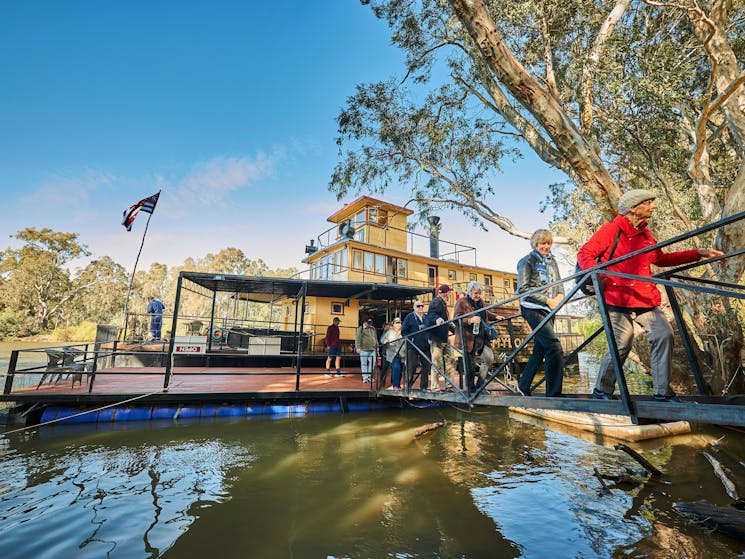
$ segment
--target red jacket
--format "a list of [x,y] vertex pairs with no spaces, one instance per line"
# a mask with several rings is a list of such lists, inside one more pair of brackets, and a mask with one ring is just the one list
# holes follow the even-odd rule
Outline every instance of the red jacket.
[[[587,269],[597,265],[597,259],[602,256],[601,262],[609,260],[608,255],[619,227],[621,231],[618,244],[613,254],[613,259],[650,246],[657,242],[648,229],[646,222],[642,222],[636,229],[625,216],[619,215],[612,222],[602,225],[594,235],[581,247],[577,255],[577,260],[580,268]],[[651,308],[661,305],[661,294],[656,284],[632,279],[602,275],[605,301],[609,305],[626,308]],[[679,265],[696,261],[702,258],[696,249],[668,253],[656,249],[607,268],[618,272],[648,277],[652,276],[651,265],[662,267]]]

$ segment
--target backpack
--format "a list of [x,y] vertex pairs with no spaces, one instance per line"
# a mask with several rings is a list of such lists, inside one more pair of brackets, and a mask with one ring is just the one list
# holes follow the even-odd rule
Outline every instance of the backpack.
[[[584,279],[580,277],[575,281],[580,284],[580,289],[583,294],[590,296],[595,296],[595,290],[590,276]],[[612,259],[620,238],[621,230],[619,226],[614,241],[611,247],[606,262]],[[580,267],[578,261],[575,266],[575,274],[580,274],[584,271]],[[601,256],[596,259],[598,264],[602,263]]]

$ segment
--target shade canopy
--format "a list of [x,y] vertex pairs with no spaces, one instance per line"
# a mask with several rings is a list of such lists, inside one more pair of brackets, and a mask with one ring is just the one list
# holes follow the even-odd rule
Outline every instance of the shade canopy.
[[434,290],[430,287],[403,286],[398,284],[296,279],[192,272],[181,272],[180,277],[213,292],[228,292],[244,300],[267,303],[285,298],[299,298],[305,285],[305,295],[318,297],[388,301],[412,299],[424,294],[432,294]]

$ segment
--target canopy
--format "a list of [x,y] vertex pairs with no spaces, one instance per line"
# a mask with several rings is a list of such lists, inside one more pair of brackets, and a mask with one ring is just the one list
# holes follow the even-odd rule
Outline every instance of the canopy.
[[180,277],[213,292],[225,292],[232,293],[244,300],[267,303],[284,298],[299,298],[302,294],[303,285],[306,289],[305,296],[386,301],[413,299],[422,294],[433,293],[433,287],[404,286],[399,284],[299,279],[249,276],[192,272],[181,272]]

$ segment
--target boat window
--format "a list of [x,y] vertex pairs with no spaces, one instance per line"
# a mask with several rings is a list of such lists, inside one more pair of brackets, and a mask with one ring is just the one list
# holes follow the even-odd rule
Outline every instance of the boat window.
[[363,266],[364,271],[372,272],[374,268],[373,267],[373,260],[374,255],[373,254],[368,252],[364,252],[364,268]]
[[375,254],[375,273],[382,275],[385,275],[385,256],[380,254]]
[[407,278],[408,276],[407,270],[408,266],[407,265],[407,261],[402,259],[398,259],[397,262],[398,266],[397,277],[402,278]]
[[363,266],[363,255],[362,251],[357,250],[353,250],[353,258],[352,267],[358,270],[362,270]]

